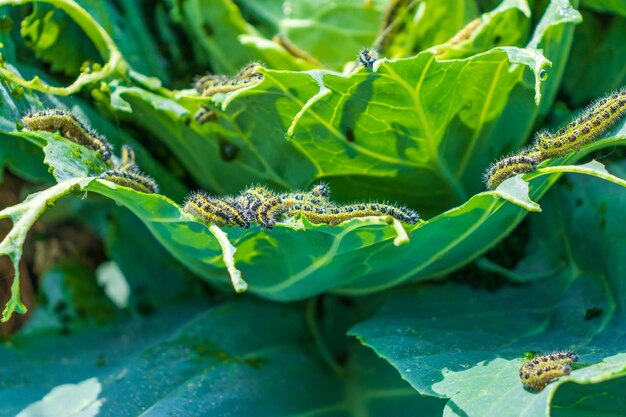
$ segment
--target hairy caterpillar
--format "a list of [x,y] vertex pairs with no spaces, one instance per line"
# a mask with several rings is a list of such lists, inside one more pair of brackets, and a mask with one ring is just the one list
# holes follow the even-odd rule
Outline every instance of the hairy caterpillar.
[[[297,193],[287,193],[276,196],[260,205],[256,213],[257,222],[263,227],[272,229],[278,216],[288,211],[293,206],[302,204],[316,208],[321,208],[334,206],[334,204],[324,197],[318,196],[312,193],[302,192]],[[329,190],[319,189],[314,189],[319,193],[329,193]]]
[[108,170],[101,174],[99,178],[106,180],[125,187],[131,188],[137,191],[145,193],[158,193],[159,189],[158,185],[153,178],[150,177],[135,170],[128,171],[116,170]]
[[522,154],[507,157],[500,160],[493,164],[487,171],[484,176],[485,183],[488,189],[494,190],[505,180],[513,175],[525,173],[534,171],[539,161],[530,156]]
[[25,127],[32,131],[40,130],[45,131],[58,131],[66,138],[80,145],[86,146],[97,151],[101,154],[103,160],[108,162],[112,153],[112,146],[105,138],[86,126],[77,118],[71,113],[61,109],[49,109],[30,113],[23,117],[22,121]]
[[274,196],[269,198],[259,205],[258,209],[256,210],[255,217],[257,222],[262,228],[271,229],[273,228],[277,217],[285,211],[280,196]]
[[243,191],[235,200],[237,205],[243,213],[248,222],[254,221],[255,217],[260,205],[270,198],[274,196],[274,193],[265,186],[252,186]]
[[317,184],[311,189],[311,193],[313,196],[320,197],[328,197],[330,194],[330,188],[327,183],[321,182]]
[[549,362],[528,372],[520,373],[520,378],[523,385],[530,390],[539,391],[543,390],[547,385],[560,377],[570,375],[571,371],[571,367],[566,364],[562,364],[554,362]]
[[536,145],[540,150],[544,159],[563,156],[571,152],[577,151],[584,145],[594,141],[616,123],[626,112],[626,87],[598,100],[585,109],[582,114],[558,130],[554,133],[545,130],[538,133],[535,140]]
[[544,389],[546,385],[552,382],[562,376],[571,374],[571,363],[579,361],[578,355],[573,352],[565,351],[563,352],[556,352],[538,356],[524,363],[520,369],[520,379],[523,385],[529,389],[538,391]]
[[196,216],[200,218],[205,222],[209,223],[213,223],[219,226],[234,224],[246,229],[251,225],[235,202],[229,198],[225,199],[214,198],[203,192],[194,192],[186,200],[184,204],[183,210],[188,213]]
[[358,55],[358,62],[365,67],[369,69],[373,69],[374,63],[379,59],[378,52],[373,49],[363,49]]
[[121,149],[121,153],[120,164],[118,169],[121,171],[127,171],[138,172],[139,170],[136,164],[135,153],[133,149],[128,145],[123,145]]
[[297,213],[303,215],[313,223],[323,223],[331,225],[335,225],[354,218],[373,216],[383,216],[387,215],[409,224],[415,224],[419,218],[418,214],[411,210],[406,208],[376,203],[362,203],[338,207],[320,207],[310,204],[294,204],[288,211],[289,215],[293,215]]
[[213,121],[217,119],[217,115],[215,111],[204,106],[198,110],[194,116],[194,118],[199,124],[203,124],[209,121]]
[[[261,65],[255,61],[243,67],[234,77],[229,77],[222,75],[207,75],[200,78],[195,82],[194,87],[203,97],[209,97],[219,93],[226,93],[238,90],[257,83],[263,79],[263,74],[256,72],[256,70]],[[195,118],[198,118],[197,113]]]

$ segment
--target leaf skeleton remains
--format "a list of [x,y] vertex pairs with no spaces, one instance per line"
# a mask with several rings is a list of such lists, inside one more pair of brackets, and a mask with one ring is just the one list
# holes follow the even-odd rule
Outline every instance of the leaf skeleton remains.
[[583,146],[593,142],[622,118],[626,112],[626,86],[597,100],[591,104],[578,116],[555,132],[544,130],[540,131],[535,135],[534,144],[517,154],[506,157],[492,164],[485,174],[484,179],[488,189],[494,190],[506,179],[514,175],[534,171],[538,164],[550,158],[560,157],[579,150]]

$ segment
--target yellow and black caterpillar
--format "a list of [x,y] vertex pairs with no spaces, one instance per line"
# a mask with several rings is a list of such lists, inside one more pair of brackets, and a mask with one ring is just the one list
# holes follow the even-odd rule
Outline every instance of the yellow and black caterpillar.
[[376,203],[361,203],[346,205],[338,205],[328,199],[330,189],[327,184],[319,183],[307,192],[286,193],[278,194],[263,186],[257,186],[249,187],[236,197],[227,196],[222,198],[210,196],[201,191],[191,194],[187,199],[184,205],[184,211],[194,215],[209,223],[213,223],[221,226],[228,225],[235,225],[246,228],[253,222],[266,229],[272,229],[280,217],[284,215],[288,216],[301,215],[307,218],[311,223],[335,225],[351,219],[372,216],[389,216],[406,223],[413,224],[417,222],[419,218],[417,213],[407,208],[393,205]]

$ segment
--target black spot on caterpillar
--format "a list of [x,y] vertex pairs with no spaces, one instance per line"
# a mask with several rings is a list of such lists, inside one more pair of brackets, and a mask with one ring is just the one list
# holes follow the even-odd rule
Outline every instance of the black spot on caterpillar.
[[554,133],[545,130],[538,133],[535,140],[536,145],[540,150],[544,159],[563,156],[571,152],[577,151],[584,145],[593,142],[617,122],[626,112],[626,87],[599,99],[586,108],[580,115]]
[[250,224],[234,200],[228,198],[224,199],[215,198],[203,192],[194,192],[186,199],[183,210],[188,213],[198,217],[207,223],[213,223],[219,226],[234,224],[244,228],[248,228]]
[[108,170],[101,174],[99,178],[115,183],[115,184],[130,188],[143,193],[158,193],[159,189],[158,185],[153,178],[142,173],[135,171]]
[[537,391],[544,389],[546,385],[562,376],[571,374],[571,363],[579,361],[577,353],[567,351],[563,351],[537,356],[530,360],[524,363],[520,369],[520,379],[523,385],[529,389]]
[[488,189],[495,190],[503,181],[512,176],[518,174],[530,172],[534,171],[538,163],[537,160],[525,155],[514,155],[502,159],[492,165],[486,172],[484,176],[484,180]]
[[58,131],[66,138],[80,145],[86,146],[97,151],[101,154],[103,160],[108,162],[112,153],[112,145],[102,136],[93,130],[89,128],[71,113],[61,109],[49,109],[30,113],[23,117],[22,121],[25,127],[32,131],[40,130],[43,131]]

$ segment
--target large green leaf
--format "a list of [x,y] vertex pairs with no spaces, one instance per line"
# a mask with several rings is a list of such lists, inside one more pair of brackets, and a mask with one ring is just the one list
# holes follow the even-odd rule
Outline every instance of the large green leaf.
[[[420,393],[449,399],[445,415],[485,416],[549,416],[550,404],[556,395],[558,406],[578,410],[590,410],[588,415],[608,415],[614,407],[601,392],[610,396],[626,377],[626,354],[622,343],[626,333],[624,262],[621,252],[624,244],[623,224],[626,195],[623,188],[585,176],[567,176],[565,184],[544,198],[543,213],[532,216],[537,242],[528,247],[530,258],[538,254],[550,260],[538,265],[549,277],[532,285],[504,287],[493,293],[456,284],[418,288],[392,297],[373,318],[353,328],[352,333],[395,366]],[[573,371],[570,377],[562,378],[539,393],[523,390],[518,374],[522,355],[529,351],[550,351],[556,349],[572,349],[580,355],[582,368]],[[626,171],[622,163],[609,169],[623,175]],[[572,405],[573,396],[584,401]]]
[[[229,281],[237,291],[249,290],[269,299],[284,300],[300,299],[331,290],[346,294],[359,294],[377,291],[412,280],[425,280],[459,268],[479,255],[509,233],[529,211],[538,211],[540,207],[529,198],[538,199],[562,172],[580,172],[620,182],[595,168],[559,167],[560,162],[577,160],[583,153],[558,160],[551,160],[536,174],[528,174],[534,178],[529,194],[528,185],[517,176],[506,182],[497,191],[478,194],[463,205],[407,229],[397,222],[392,227],[382,218],[353,219],[338,226],[316,225],[302,219],[280,223],[271,232],[254,226],[250,229],[230,228],[226,233],[215,225],[207,226],[182,211],[181,206],[164,196],[144,194],[90,177],[105,169],[93,151],[76,152],[77,146],[52,134],[14,133],[16,140],[30,139],[45,148],[46,160],[59,182],[56,186],[31,196],[23,203],[0,212],[0,216],[13,219],[14,227],[0,247],[3,254],[8,254],[16,267],[19,262],[26,233],[48,205],[70,192],[91,191],[107,196],[135,213],[168,251],[192,271],[218,286],[227,286]],[[8,319],[14,310],[23,311],[16,278],[11,299],[4,312],[4,320]],[[624,143],[626,123],[614,131],[615,138],[601,141],[585,150]]]
[[[428,50],[408,59],[382,61],[376,72],[361,70],[347,76],[327,71],[297,72],[266,70],[264,82],[252,89],[224,97],[221,109],[217,109],[217,121],[200,126],[190,120],[201,102],[190,96],[173,95],[162,91],[148,92],[143,89],[115,83],[112,87],[111,107],[132,117],[134,122],[149,130],[169,147],[199,184],[214,192],[235,192],[251,182],[260,181],[283,188],[300,188],[321,177],[330,182],[339,201],[373,198],[398,200],[417,208],[428,217],[461,203],[482,188],[481,175],[486,165],[497,156],[520,147],[527,140],[539,110],[533,103],[533,97],[539,103],[542,90],[548,93],[547,101],[541,101],[543,107],[549,105],[560,81],[561,61],[567,58],[572,24],[581,18],[566,0],[558,0],[548,8],[527,48],[501,47],[458,60],[437,60],[435,50]],[[549,73],[546,57],[559,65]],[[487,20],[485,30],[498,23],[498,19]]]
[[619,0],[583,0],[583,4],[588,7],[597,11],[617,14],[626,17],[626,5],[623,1]]
[[347,416],[367,411],[373,415],[405,415],[413,410],[433,414],[442,407],[441,401],[421,397],[398,377],[393,369],[367,352],[358,351],[351,357],[346,375],[340,378],[321,362],[314,349],[304,317],[297,306],[273,305],[247,299],[228,302],[203,310],[197,302],[165,309],[147,318],[131,318],[122,323],[86,329],[69,335],[35,332],[16,337],[9,343],[0,344],[0,414],[26,416],[42,415],[69,416],[79,411],[88,416],[161,416],[165,415],[258,416],[289,416],[294,415]]
[[626,84],[626,74],[623,57],[626,53],[626,45],[623,41],[626,37],[626,16],[607,16],[583,10],[584,24],[577,27],[571,55],[563,79],[562,89],[570,104],[577,107],[582,106],[593,100],[599,95],[617,89]]
[[[167,91],[133,71],[128,73],[138,86],[116,80],[95,92],[96,97],[163,141],[199,184],[215,192],[234,192],[257,180],[285,188],[303,187],[322,177],[331,183],[339,200],[360,199],[371,197],[401,201],[419,209],[427,217],[463,202],[482,187],[480,178],[485,166],[496,156],[517,148],[526,141],[538,112],[531,97],[545,109],[551,102],[562,74],[561,61],[567,58],[573,24],[581,19],[567,0],[554,0],[546,10],[527,48],[500,47],[459,60],[438,60],[432,49],[411,58],[381,62],[376,72],[361,70],[348,76],[325,71],[297,72],[266,70],[264,81],[255,88],[226,98],[215,122],[200,126],[191,120],[193,114],[206,99]],[[113,42],[103,30],[92,29],[88,34],[104,55],[112,57],[99,74],[87,74],[94,80],[125,70],[125,64]],[[84,31],[91,23],[83,16],[84,12],[64,3],[64,10],[75,18]],[[483,30],[499,27],[499,19],[487,19]],[[41,89],[66,94],[79,87],[78,81],[70,89]],[[523,3],[512,3],[500,11],[523,7]],[[191,14],[190,20],[200,16],[206,7],[198,5],[200,12]],[[551,75],[547,70],[550,61],[555,65]],[[520,28],[510,25],[510,32],[517,33]],[[548,93],[542,102],[541,89]],[[11,75],[13,82],[19,82],[19,77]],[[524,75],[530,67],[532,76]]]

